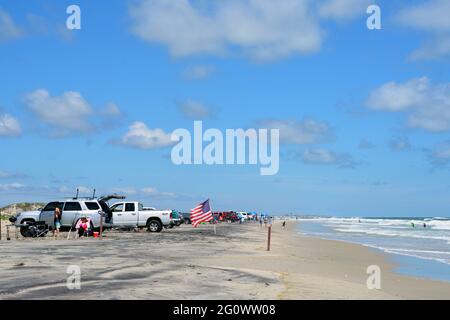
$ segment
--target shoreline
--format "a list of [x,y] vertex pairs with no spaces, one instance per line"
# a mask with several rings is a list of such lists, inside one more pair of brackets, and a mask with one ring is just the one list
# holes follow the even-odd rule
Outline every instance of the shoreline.
[[[0,241],[0,250],[4,258],[0,262],[0,299],[205,299],[210,300],[323,299],[450,299],[450,283],[401,275],[393,271],[394,266],[385,253],[375,251],[362,245],[310,237],[298,233],[297,222],[288,220],[285,230],[277,220],[273,228],[271,252],[266,251],[267,229],[257,223],[247,222],[243,224],[219,224],[215,236],[211,225],[203,225],[196,229],[186,225],[159,233],[135,232],[106,232],[104,239],[54,240],[50,238]],[[81,270],[81,290],[70,290],[66,288],[67,275],[66,268],[70,265],[78,265]],[[381,290],[367,290],[368,265],[378,265],[381,269]]]
[[322,236],[309,233],[309,230],[301,227],[303,221],[297,221],[298,228],[298,232],[304,236],[323,240],[336,241],[344,243],[360,245],[376,252],[383,253],[393,266],[393,272],[403,275],[424,279],[437,281],[441,281],[446,283],[450,283],[450,277],[448,273],[450,269],[450,265],[442,261],[431,258],[418,256],[412,254],[393,252],[377,244],[371,244],[349,239],[339,239],[331,234],[328,236]]
[[[338,263],[339,256],[348,251],[347,259],[351,261],[355,268],[349,268],[343,275],[345,280],[361,286],[358,290],[360,290],[361,297],[356,297],[351,299],[442,299],[450,299],[450,283],[445,281],[408,275],[395,271],[400,265],[394,261],[395,254],[388,253],[377,248],[357,243],[349,242],[342,240],[326,239],[305,234],[298,229],[298,225],[302,222],[295,222],[295,226],[292,230],[298,240],[312,244],[311,248],[332,248],[336,252],[328,252],[325,254],[329,259],[328,263],[334,264],[335,268],[345,267],[345,263]],[[382,275],[381,278],[381,290],[368,290],[366,283],[368,275],[364,269],[364,265],[368,266],[374,264],[380,266]],[[337,296],[331,299],[339,299],[342,297]],[[334,274],[339,277],[340,273]]]

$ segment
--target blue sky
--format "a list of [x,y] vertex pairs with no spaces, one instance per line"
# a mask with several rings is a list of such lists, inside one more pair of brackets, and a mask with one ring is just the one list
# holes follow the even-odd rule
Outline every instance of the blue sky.
[[[21,201],[45,201],[73,195],[78,186],[86,195],[95,187],[99,193],[121,192],[150,206],[187,210],[206,198],[211,198],[214,210],[251,210],[275,213],[302,213],[353,216],[448,216],[450,208],[450,136],[450,21],[450,6],[447,1],[377,1],[382,13],[382,30],[368,30],[366,8],[375,2],[362,0],[284,1],[175,1],[153,0],[119,1],[0,1],[0,199],[0,205]],[[276,176],[260,176],[258,166],[174,166],[170,159],[171,146],[165,140],[174,129],[185,128],[192,130],[194,119],[203,120],[204,127],[221,129],[258,127],[261,123],[280,129],[281,141],[280,170]],[[81,7],[81,30],[68,30],[66,9],[71,3]],[[129,128],[137,123],[142,125],[136,132]]]

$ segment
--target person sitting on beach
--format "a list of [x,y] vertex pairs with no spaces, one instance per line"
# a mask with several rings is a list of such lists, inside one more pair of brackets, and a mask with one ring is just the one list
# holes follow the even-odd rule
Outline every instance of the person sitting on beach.
[[80,237],[87,236],[85,237],[89,236],[90,230],[90,220],[85,217],[82,217],[77,224],[76,228],[78,231],[78,236]]
[[61,225],[61,209],[58,207],[56,207],[54,212],[53,221],[54,219],[53,235],[55,238],[56,239],[58,237]]

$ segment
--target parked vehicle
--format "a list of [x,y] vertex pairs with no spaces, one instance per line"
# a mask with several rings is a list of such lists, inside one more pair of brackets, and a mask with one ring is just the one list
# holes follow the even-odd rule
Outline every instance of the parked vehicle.
[[213,212],[213,216],[216,221],[229,221],[234,222],[239,221],[239,218],[236,212],[232,211],[227,211],[229,212]]
[[112,216],[110,220],[107,224],[108,227],[118,227],[147,228],[151,232],[160,232],[164,226],[168,226],[172,224],[172,210],[156,210],[155,208],[145,207],[140,202],[117,202],[110,207]]
[[182,219],[184,224],[191,224],[190,214],[188,213],[181,213]]
[[240,219],[249,220],[250,218],[249,219],[249,214],[246,212],[237,212],[238,216]]
[[103,219],[102,223],[106,225],[110,211],[109,207],[107,202],[112,199],[124,199],[124,196],[114,194],[98,198],[75,198],[50,202],[41,210],[18,213],[15,217],[11,217],[10,220],[15,226],[20,228],[20,232],[23,237],[31,237],[29,230],[30,226],[40,222],[40,224],[44,223],[50,231],[53,227],[54,212],[57,207],[61,210],[61,230],[67,230],[73,228],[81,217],[88,217],[92,222],[93,228],[98,229],[100,228],[100,220]]
[[171,224],[174,226],[180,226],[182,222],[182,217],[178,211],[174,210],[172,212],[172,219]]

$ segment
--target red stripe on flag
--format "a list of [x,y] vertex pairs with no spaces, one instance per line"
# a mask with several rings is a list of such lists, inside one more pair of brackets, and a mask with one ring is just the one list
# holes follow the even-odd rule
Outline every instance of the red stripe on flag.
[[212,214],[209,212],[195,217],[193,217],[191,218],[191,222],[192,220],[195,221],[206,221],[204,220],[210,221],[212,218]]
[[[199,217],[197,216],[201,216],[205,214],[205,212],[198,212],[200,213],[191,214],[191,219],[194,218]],[[210,210],[209,212],[206,212],[210,214],[211,214]]]

